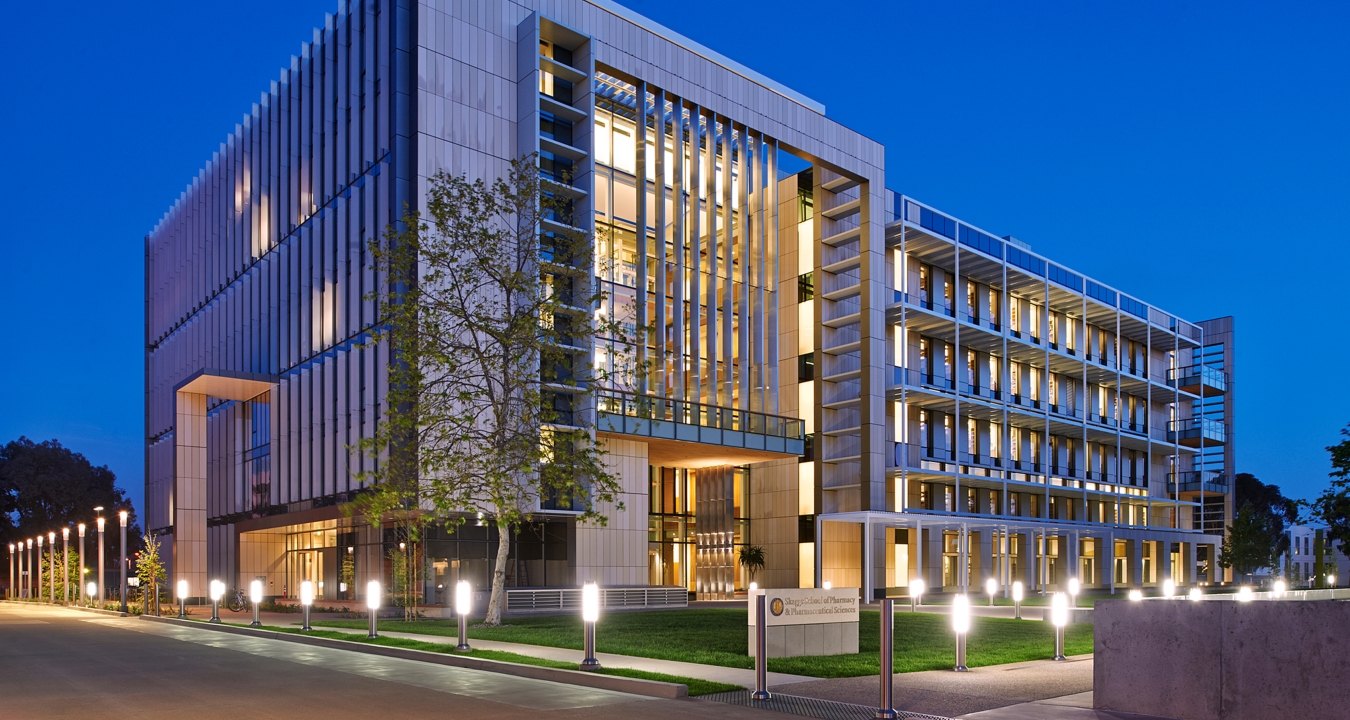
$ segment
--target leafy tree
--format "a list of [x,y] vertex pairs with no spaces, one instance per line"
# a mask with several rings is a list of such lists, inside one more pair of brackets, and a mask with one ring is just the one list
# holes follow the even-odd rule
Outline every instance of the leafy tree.
[[[66,597],[66,588],[69,587],[72,600],[79,597],[80,568],[78,552],[74,549],[68,552],[63,573],[61,566],[62,553],[58,550],[55,554],[56,559],[54,596],[59,603]],[[44,551],[41,555],[39,562],[39,569],[42,587],[47,589],[53,581],[53,571],[51,559],[51,554],[44,545]],[[46,600],[52,591],[44,590],[42,595],[37,599]]]
[[1298,520],[1298,502],[1284,497],[1278,486],[1265,484],[1249,473],[1238,473],[1235,478],[1235,503],[1238,509],[1233,522],[1228,528],[1221,549],[1219,561],[1220,566],[1233,569],[1238,574],[1245,574],[1261,568],[1277,567],[1279,557],[1288,550],[1287,526]]
[[739,555],[739,564],[747,570],[751,581],[753,581],[756,573],[765,567],[765,552],[763,546],[753,545],[745,545],[740,548]]
[[123,490],[117,487],[114,473],[105,466],[95,467],[81,454],[68,449],[55,439],[36,444],[25,436],[0,447],[0,542],[5,544],[64,527],[72,527],[72,545],[76,542],[73,529],[80,521],[89,525],[88,537],[97,538],[93,507],[102,506],[109,521],[105,541],[106,560],[110,563],[109,571],[115,570],[120,538],[115,511],[124,508],[132,512],[129,522],[129,556],[137,547],[133,539],[139,536],[134,510]]
[[[158,611],[158,605],[160,586],[166,582],[166,567],[160,555],[160,541],[152,535],[147,535],[142,538],[143,549],[137,555],[135,566],[135,574],[139,579],[144,604],[143,613],[147,614]],[[152,598],[156,606],[151,607]]]
[[1350,558],[1350,426],[1341,430],[1342,441],[1325,449],[1329,452],[1332,470],[1329,474],[1332,479],[1329,487],[1312,504],[1312,515],[1328,526],[1326,539]]
[[391,343],[388,413],[375,436],[363,442],[366,451],[382,453],[386,461],[360,479],[374,483],[357,503],[373,522],[387,517],[404,523],[429,511],[451,528],[473,516],[495,525],[498,543],[485,624],[499,624],[504,605],[505,579],[513,527],[528,520],[535,508],[546,506],[577,511],[581,522],[604,523],[599,507],[617,507],[618,482],[606,467],[589,411],[591,386],[600,379],[591,364],[589,347],[595,336],[620,337],[622,327],[592,312],[599,299],[592,289],[593,253],[588,234],[563,230],[571,219],[568,202],[543,191],[533,156],[512,163],[506,176],[489,183],[439,172],[429,180],[426,217],[411,211],[401,225],[370,245],[383,285],[374,296],[384,323],[378,341]]

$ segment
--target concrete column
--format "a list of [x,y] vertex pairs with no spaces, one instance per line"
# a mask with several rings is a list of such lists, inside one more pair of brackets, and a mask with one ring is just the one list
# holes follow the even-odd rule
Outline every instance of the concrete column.
[[1021,567],[1020,578],[1026,587],[1026,593],[1030,593],[1037,590],[1038,564],[1037,535],[1033,532],[1022,532],[1020,536],[1020,546],[1019,560]]
[[958,585],[963,593],[969,593],[969,581],[971,564],[970,539],[970,535],[968,527],[963,525],[960,531],[958,546],[959,555],[958,570],[959,575],[958,580]]
[[873,530],[870,518],[863,522],[861,527],[862,537],[862,602],[866,603],[871,602],[874,596],[873,587]]
[[1183,574],[1184,572],[1186,584],[1197,584],[1199,580],[1197,561],[1197,544],[1192,542],[1186,542],[1181,545]]
[[187,580],[193,596],[205,596],[207,591],[206,514],[206,409],[207,395],[180,391],[176,399],[175,448],[175,482],[173,496],[174,547],[172,551],[175,582],[180,579]]
[[1172,557],[1170,547],[1172,543],[1168,540],[1159,540],[1156,546],[1159,550],[1160,559],[1159,574],[1160,582],[1170,577],[1176,579],[1173,573],[1172,562]]
[[1113,595],[1116,591],[1115,582],[1115,546],[1113,534],[1109,533],[1104,537],[1096,537],[1097,549],[1096,556],[1098,568],[1098,586],[1109,590]]
[[978,570],[981,585],[985,578],[994,578],[1001,579],[996,561],[996,550],[993,540],[993,530],[983,529],[978,533],[978,559],[979,565]]
[[1138,539],[1129,540],[1129,564],[1130,569],[1129,573],[1128,584],[1133,587],[1142,587],[1144,583],[1143,572],[1143,541]]

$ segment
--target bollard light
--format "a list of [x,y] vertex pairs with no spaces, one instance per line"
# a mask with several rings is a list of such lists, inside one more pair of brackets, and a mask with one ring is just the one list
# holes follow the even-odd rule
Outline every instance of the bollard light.
[[208,622],[213,623],[220,623],[221,621],[218,613],[220,600],[224,596],[225,590],[225,585],[222,581],[213,579],[209,583],[209,597],[212,603],[212,615]]
[[472,608],[471,584],[466,580],[461,580],[456,583],[455,600],[455,611],[458,616],[458,625],[459,633],[458,644],[455,649],[459,651],[468,651],[472,649],[467,641],[467,620]]
[[378,637],[377,626],[377,619],[382,600],[382,589],[380,581],[376,580],[372,580],[367,583],[366,592],[366,602],[369,613],[369,623],[368,638],[374,638]]
[[176,584],[176,595],[179,605],[179,619],[186,619],[185,606],[185,601],[189,594],[189,582],[185,579],[179,579]]
[[1014,602],[1015,612],[1014,619],[1021,619],[1021,606],[1024,596],[1024,587],[1022,581],[1015,581],[1012,586],[1012,597]]
[[828,580],[824,580],[822,584],[822,588],[826,590],[832,589],[832,582]]
[[1081,581],[1076,577],[1071,577],[1067,582],[1067,591],[1072,601],[1081,591]]
[[1327,577],[1328,586],[1332,588],[1336,587],[1337,577],[1335,574],[1329,574]]
[[599,616],[600,600],[599,589],[596,583],[585,583],[582,589],[582,617],[584,624],[584,646],[585,656],[579,667],[583,670],[595,670],[600,668],[600,664],[595,657],[595,626]]
[[910,583],[910,612],[914,612],[914,608],[923,604],[923,591],[926,587],[923,583],[922,578],[914,578]]
[[1052,660],[1059,661],[1067,660],[1064,654],[1064,627],[1068,624],[1069,614],[1069,600],[1066,594],[1057,592],[1052,596],[1051,611],[1051,620],[1055,628],[1055,654]]
[[993,578],[988,578],[985,583],[985,591],[989,597],[989,606],[993,607],[995,600],[995,596],[998,592],[999,586],[998,582]]
[[301,582],[300,593],[300,600],[302,607],[303,616],[302,631],[311,631],[310,617],[311,607],[315,598],[315,586],[313,581],[305,580]]
[[752,598],[757,591],[758,590],[758,586],[756,582],[753,581],[749,583],[747,595]]
[[1131,589],[1128,594],[1128,599],[1132,602],[1137,602],[1142,601],[1143,597],[1143,592],[1139,589]]
[[253,619],[249,626],[252,627],[261,627],[260,616],[260,605],[263,600],[263,596],[264,590],[262,581],[256,578],[250,582],[250,590],[249,594],[250,600],[253,606]]
[[86,585],[85,589],[86,591],[86,601],[92,604],[93,599],[97,590],[95,582],[89,581]]
[[1176,590],[1176,585],[1174,579],[1169,577],[1163,580],[1161,588],[1163,598],[1170,599],[1174,597]]
[[768,615],[767,604],[768,600],[766,592],[754,595],[753,615],[755,623],[755,688],[750,697],[752,701],[761,702],[770,700],[772,696],[767,687],[767,664],[768,660],[767,629]]
[[1287,585],[1285,579],[1278,579],[1274,581],[1272,588],[1274,597],[1279,598],[1284,596],[1287,590]]
[[1198,587],[1192,587],[1188,593],[1188,597],[1190,601],[1199,601],[1202,597],[1202,593]]
[[1237,601],[1242,602],[1251,602],[1254,598],[1253,589],[1249,586],[1242,586],[1238,591],[1236,597]]
[[966,663],[966,638],[971,626],[971,608],[968,596],[964,593],[953,596],[951,607],[952,628],[956,636],[956,663],[954,670],[958,672],[964,672],[968,670]]

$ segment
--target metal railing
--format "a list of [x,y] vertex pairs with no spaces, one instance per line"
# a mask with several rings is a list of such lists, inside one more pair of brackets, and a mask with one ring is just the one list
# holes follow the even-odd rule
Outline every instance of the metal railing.
[[[670,586],[640,586],[636,587],[623,587],[601,588],[601,607],[684,607],[688,605],[689,592],[682,587]],[[507,611],[561,610],[580,609],[582,588],[523,588],[519,589],[507,589]]]
[[1167,377],[1168,383],[1175,386],[1205,386],[1226,392],[1227,376],[1225,372],[1217,368],[1205,365],[1192,365],[1168,370]]
[[737,431],[795,440],[803,440],[803,422],[798,419],[695,402],[609,390],[599,390],[595,393],[598,412],[630,418],[685,424],[705,428]]

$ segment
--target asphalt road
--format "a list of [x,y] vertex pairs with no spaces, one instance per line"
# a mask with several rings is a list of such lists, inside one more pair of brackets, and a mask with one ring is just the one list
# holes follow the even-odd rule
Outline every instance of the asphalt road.
[[640,716],[647,720],[694,720],[713,717],[772,720],[786,715],[695,700],[662,700],[485,672],[150,622],[54,608],[0,603],[0,717],[6,720],[78,718],[264,719],[347,718],[371,719],[445,717],[484,720],[542,714],[558,718],[625,718]]

